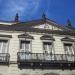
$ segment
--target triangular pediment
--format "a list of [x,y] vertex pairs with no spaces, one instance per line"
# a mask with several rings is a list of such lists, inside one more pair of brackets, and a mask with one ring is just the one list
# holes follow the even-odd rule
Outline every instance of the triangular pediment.
[[22,22],[14,25],[12,26],[16,26],[24,29],[25,28],[32,28],[37,29],[35,28],[40,29],[47,29],[50,30],[48,29],[53,30],[58,30],[63,31],[63,30],[67,31],[68,30],[73,30],[63,25],[59,24],[54,21],[48,19],[42,20],[44,19],[38,19],[40,20],[35,20],[26,22]]
[[50,24],[46,24],[48,23],[40,25],[33,26],[33,28],[44,29],[56,30],[64,30],[61,28],[57,27]]
[[31,26],[34,28],[42,29],[46,29],[50,30],[48,29],[53,30],[58,30],[63,31],[64,30],[68,30],[68,28],[63,25],[60,25],[53,21],[48,19],[46,19],[46,21],[42,23],[35,25]]

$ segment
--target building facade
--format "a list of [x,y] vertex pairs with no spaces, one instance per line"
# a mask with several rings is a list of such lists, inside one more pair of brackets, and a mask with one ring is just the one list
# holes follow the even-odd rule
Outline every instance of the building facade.
[[71,25],[69,21],[67,26],[60,25],[53,21],[46,18],[44,14],[42,17],[42,19],[32,21],[24,22],[19,22],[18,19],[18,13],[15,18],[15,22],[0,22],[0,75],[75,75],[75,31],[73,27]]

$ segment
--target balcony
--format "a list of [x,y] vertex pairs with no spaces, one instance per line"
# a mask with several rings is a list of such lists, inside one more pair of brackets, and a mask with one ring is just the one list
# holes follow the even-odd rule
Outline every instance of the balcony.
[[9,62],[10,55],[7,53],[0,53],[0,64],[8,64]]
[[74,66],[75,60],[75,55],[61,54],[51,54],[37,53],[30,53],[22,52],[18,52],[18,61],[19,65],[23,65],[24,66],[25,65],[26,66],[31,64],[32,65],[39,67],[40,66],[44,67],[45,65],[45,69],[47,67],[48,68],[49,67],[50,69],[51,65],[53,69],[53,66],[56,66],[56,68],[60,66],[60,67],[64,67],[68,68],[69,67]]

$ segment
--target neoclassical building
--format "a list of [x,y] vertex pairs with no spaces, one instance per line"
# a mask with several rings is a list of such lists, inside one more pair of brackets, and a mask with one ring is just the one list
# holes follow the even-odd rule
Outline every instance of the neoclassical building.
[[20,23],[18,14],[16,14],[14,22],[7,22],[1,21],[0,24],[0,75],[75,75],[75,30],[72,26],[70,21],[69,20],[66,26],[62,25],[59,24],[47,18],[46,18],[45,14],[43,14],[41,19],[29,21],[27,22],[21,22]]

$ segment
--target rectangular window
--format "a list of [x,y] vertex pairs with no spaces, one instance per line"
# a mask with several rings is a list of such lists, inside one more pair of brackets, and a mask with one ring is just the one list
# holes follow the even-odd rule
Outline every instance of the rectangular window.
[[54,55],[53,45],[52,47],[52,42],[43,42],[43,47],[45,55],[44,56],[45,60],[54,60],[54,56],[53,53]]
[[29,53],[31,52],[31,48],[30,41],[23,41],[23,39],[20,43],[20,51],[23,52],[27,52],[22,54],[21,55],[21,59],[28,59],[26,60],[31,59],[31,55]]
[[0,40],[0,53],[7,53],[8,45],[8,41],[6,40]]
[[74,55],[73,57],[74,52],[73,48],[73,44],[64,44],[65,51],[66,55],[66,59],[69,61],[74,61]]
[[22,51],[27,52],[31,52],[30,41],[21,41],[20,48]]
[[52,43],[50,42],[44,42],[43,45],[44,53],[52,53]]
[[71,44],[64,44],[65,52],[67,54],[74,54],[73,45]]

